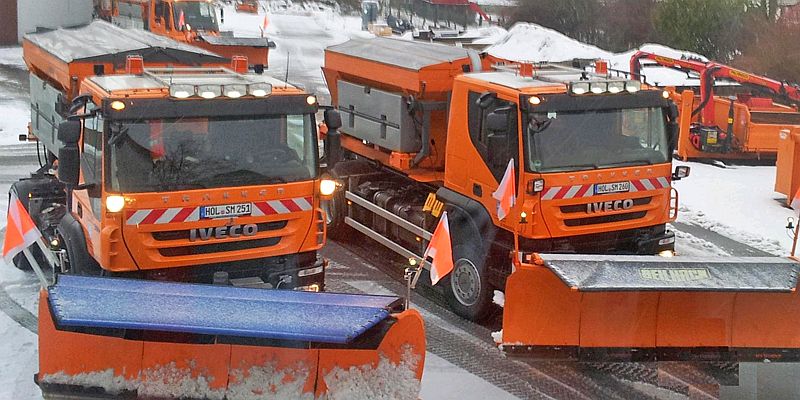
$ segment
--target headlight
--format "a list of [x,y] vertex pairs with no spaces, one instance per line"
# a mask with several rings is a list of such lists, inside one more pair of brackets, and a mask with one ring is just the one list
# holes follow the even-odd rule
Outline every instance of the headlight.
[[626,91],[630,93],[634,93],[639,91],[640,89],[641,91],[641,82],[637,81],[630,81],[626,82]]
[[589,82],[575,82],[571,84],[571,91],[573,94],[580,95],[589,92]]
[[123,196],[115,195],[111,195],[107,197],[105,202],[107,211],[114,213],[121,211],[124,207],[125,203],[125,200]]
[[177,98],[187,98],[195,94],[195,88],[193,85],[181,84],[174,84],[170,86],[170,96]]
[[200,85],[197,89],[197,93],[203,98],[208,99],[212,99],[216,97],[221,96],[222,92],[222,87],[218,85]]
[[609,82],[608,85],[608,89],[609,93],[616,94],[621,92],[624,91],[625,87],[625,82],[621,81],[616,81],[614,82]]
[[328,196],[332,195],[335,191],[337,186],[335,181],[328,179],[322,179],[320,182],[320,194],[324,196]]
[[254,83],[249,85],[248,86],[248,93],[253,96],[258,97],[264,97],[272,93],[272,85],[268,83]]
[[596,94],[600,94],[605,93],[608,89],[608,84],[605,82],[592,82],[590,85],[590,89],[591,93]]
[[224,85],[224,96],[231,98],[239,98],[247,93],[247,87],[244,85]]

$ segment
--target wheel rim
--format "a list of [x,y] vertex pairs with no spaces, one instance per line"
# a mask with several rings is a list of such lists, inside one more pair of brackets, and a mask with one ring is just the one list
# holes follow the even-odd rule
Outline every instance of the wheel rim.
[[461,258],[456,263],[450,280],[453,293],[458,302],[465,306],[471,306],[477,303],[479,298],[481,286],[480,275],[476,266],[469,259]]
[[327,226],[331,226],[333,219],[332,212],[331,214],[332,204],[330,203],[334,200],[330,199],[332,200],[322,200],[320,203],[320,207],[323,211],[325,215],[325,219],[326,223]]

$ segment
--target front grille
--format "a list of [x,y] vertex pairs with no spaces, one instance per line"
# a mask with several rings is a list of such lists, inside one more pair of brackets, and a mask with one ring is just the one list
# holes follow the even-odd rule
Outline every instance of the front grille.
[[[583,204],[578,204],[563,206],[559,207],[562,213],[571,213],[586,212],[587,208],[587,203],[581,203]],[[650,203],[653,197],[643,197],[634,199],[633,200],[633,206],[637,206],[646,205]]]
[[569,219],[564,220],[565,225],[570,227],[588,225],[616,222],[631,220],[645,217],[647,213],[646,211],[638,211],[636,212],[625,213],[610,215]]
[[273,246],[279,243],[281,239],[280,237],[246,240],[231,242],[224,242],[204,245],[199,244],[188,246],[184,246],[169,248],[159,248],[158,250],[161,255],[167,257],[185,256],[189,255],[206,254],[225,252]]
[[[188,240],[190,237],[190,230],[176,230],[172,231],[168,231],[152,232],[153,238],[158,241],[178,240],[181,239]],[[281,221],[275,221],[256,224],[258,233],[259,232],[274,230],[278,230],[286,227],[288,223],[287,219]]]

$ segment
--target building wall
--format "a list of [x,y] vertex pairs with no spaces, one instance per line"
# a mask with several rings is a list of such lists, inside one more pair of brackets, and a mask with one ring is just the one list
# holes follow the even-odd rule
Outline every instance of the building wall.
[[17,33],[17,0],[0,0],[0,45],[9,45],[17,43],[18,38]]
[[17,38],[20,42],[23,35],[37,30],[37,28],[44,28],[51,29],[59,27],[73,26],[88,23],[92,18],[93,0],[18,0],[17,6],[18,26],[18,33]]

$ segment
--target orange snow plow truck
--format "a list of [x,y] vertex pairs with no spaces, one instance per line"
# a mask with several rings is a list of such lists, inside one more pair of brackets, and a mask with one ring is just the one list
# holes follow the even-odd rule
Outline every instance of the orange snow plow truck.
[[[342,127],[325,138],[329,171],[342,187],[324,206],[332,235],[346,224],[403,256],[419,261],[443,210],[447,210],[455,269],[441,282],[451,308],[465,318],[479,319],[489,310],[493,289],[505,291],[503,346],[511,355],[526,357],[684,359],[710,348],[720,357],[746,356],[729,349],[750,348],[754,357],[774,358],[800,350],[800,332],[792,327],[800,320],[800,298],[796,292],[798,263],[782,258],[728,259],[677,259],[653,255],[673,255],[674,235],[664,225],[675,218],[678,197],[671,182],[689,175],[684,166],[672,171],[671,158],[681,123],[669,93],[605,74],[545,64],[490,65],[476,53],[448,46],[379,38],[351,41],[327,48],[324,71]],[[509,215],[499,220],[496,191],[510,164],[517,195]]]
[[[319,203],[326,186],[320,176],[315,114],[318,108],[314,95],[266,75],[248,74],[246,58],[228,60],[196,48],[144,32],[136,34],[98,20],[87,26],[26,35],[23,45],[24,57],[30,71],[32,119],[29,136],[45,147],[42,168],[12,185],[11,191],[44,236],[44,244],[13,260],[19,269],[52,267],[53,282],[45,282],[39,305],[39,372],[35,378],[46,398],[187,398],[230,399],[267,397],[312,398],[335,394],[348,397],[351,379],[366,379],[368,388],[394,398],[417,398],[425,350],[424,328],[418,312],[403,309],[400,298],[322,293],[326,263],[316,252],[325,243],[325,225]],[[382,379],[395,379],[406,384],[387,388]]]
[[268,50],[276,45],[265,37],[237,37],[231,32],[221,31],[219,24],[224,21],[224,12],[220,11],[221,22],[217,17],[217,10],[214,2],[207,0],[95,0],[95,13],[101,18],[121,27],[141,29],[214,52],[229,58],[235,55],[246,56],[254,70],[261,71],[268,66]]

